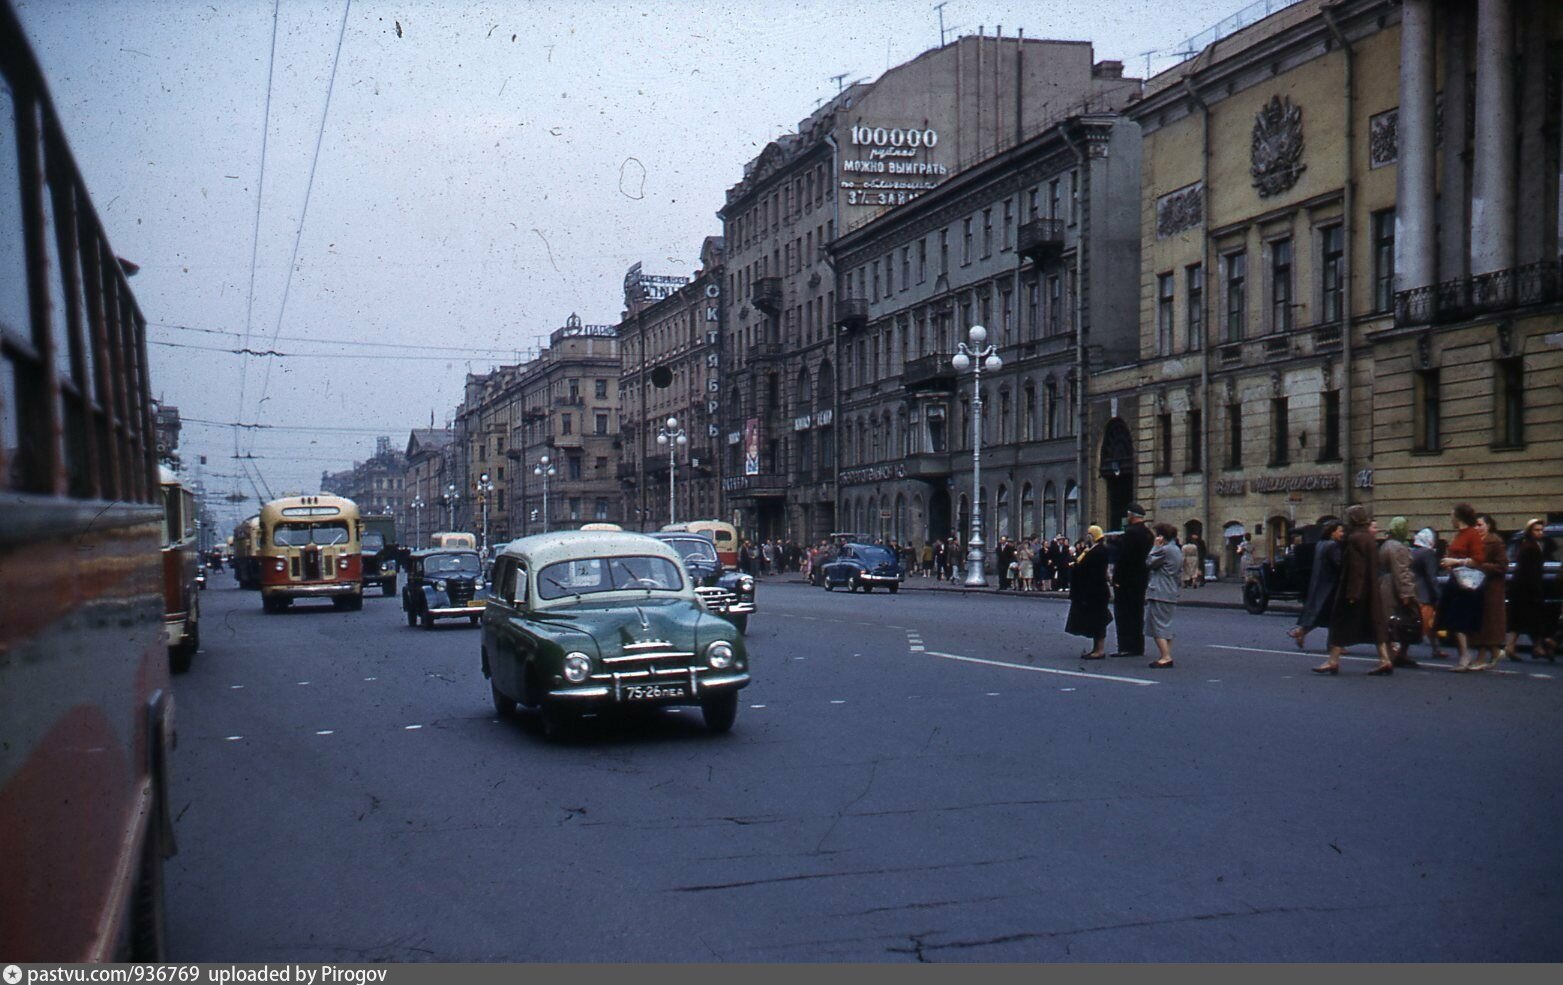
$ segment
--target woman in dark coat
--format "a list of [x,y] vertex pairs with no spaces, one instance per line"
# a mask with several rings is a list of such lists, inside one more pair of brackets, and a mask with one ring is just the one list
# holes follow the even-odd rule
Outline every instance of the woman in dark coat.
[[1339,522],[1325,523],[1321,538],[1315,546],[1306,601],[1293,629],[1287,632],[1300,649],[1304,648],[1307,634],[1313,629],[1326,624],[1332,612],[1341,566],[1341,542],[1344,536],[1344,528]]
[[[1484,573],[1485,579],[1480,590],[1482,601],[1482,621],[1480,630],[1470,636],[1470,645],[1477,653],[1478,662],[1473,662],[1466,670],[1486,670],[1495,666],[1501,658],[1506,637],[1505,585],[1508,566],[1507,553],[1502,539],[1496,532],[1496,525],[1491,515],[1483,515],[1477,520],[1476,529],[1482,536],[1481,552],[1471,565]],[[1480,654],[1485,651],[1487,660],[1480,662]]]
[[1071,603],[1065,627],[1066,633],[1091,639],[1093,644],[1091,649],[1081,654],[1081,659],[1104,659],[1106,630],[1113,618],[1110,609],[1110,598],[1107,548],[1103,541],[1104,533],[1099,526],[1093,525],[1087,530],[1092,544],[1074,563],[1070,583]]
[[1374,526],[1365,506],[1355,505],[1346,511],[1347,531],[1342,546],[1341,576],[1329,622],[1329,649],[1326,663],[1313,669],[1315,673],[1337,675],[1341,654],[1346,647],[1358,644],[1374,644],[1377,650],[1380,663],[1369,675],[1387,675],[1393,673],[1393,664],[1388,651],[1388,616],[1377,588],[1378,552]]
[[1528,635],[1531,639],[1533,656],[1551,659],[1554,655],[1550,638],[1556,627],[1556,620],[1545,602],[1543,577],[1544,563],[1542,544],[1545,529],[1542,519],[1531,519],[1517,548],[1513,578],[1508,587],[1507,627],[1508,631],[1507,652],[1515,655],[1519,635]]

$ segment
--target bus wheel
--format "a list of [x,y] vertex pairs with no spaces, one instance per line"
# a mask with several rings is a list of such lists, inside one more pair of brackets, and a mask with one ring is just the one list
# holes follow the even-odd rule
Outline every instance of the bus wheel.
[[149,824],[144,842],[137,884],[134,891],[129,919],[129,961],[137,963],[160,963],[166,960],[166,913],[164,893],[164,858],[161,825],[154,818]]
[[406,608],[406,617],[408,626],[412,628],[416,627],[418,622],[418,618],[416,613],[410,608]]

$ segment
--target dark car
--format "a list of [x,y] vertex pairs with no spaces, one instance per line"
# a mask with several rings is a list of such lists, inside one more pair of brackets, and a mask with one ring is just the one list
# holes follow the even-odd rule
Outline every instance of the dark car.
[[875,587],[883,587],[896,594],[904,575],[899,559],[890,549],[878,545],[859,543],[845,543],[837,549],[832,559],[819,566],[818,582],[827,590],[845,586],[852,591],[870,592]]
[[409,626],[422,625],[425,630],[432,630],[437,619],[466,617],[474,626],[478,623],[488,597],[488,591],[482,576],[482,567],[478,552],[473,550],[437,548],[410,553],[407,557],[407,581],[402,593],[402,604]]
[[365,528],[361,538],[361,560],[362,580],[365,590],[374,585],[379,585],[383,597],[396,594],[398,577],[398,550],[394,540],[394,530],[388,518],[372,518],[365,519]]
[[647,535],[670,545],[679,553],[697,593],[710,611],[729,620],[740,633],[746,633],[750,615],[755,612],[755,579],[747,573],[723,569],[712,534],[663,531]]
[[1243,598],[1245,609],[1251,614],[1263,614],[1273,600],[1306,602],[1316,548],[1325,528],[1321,523],[1294,528],[1292,533],[1301,541],[1279,559],[1271,561],[1260,561],[1247,566],[1244,572]]

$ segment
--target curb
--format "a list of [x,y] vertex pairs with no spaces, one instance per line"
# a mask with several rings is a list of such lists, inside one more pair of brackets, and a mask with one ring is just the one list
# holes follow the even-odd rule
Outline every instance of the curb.
[[[961,586],[940,584],[926,585],[908,581],[902,583],[901,590],[907,592],[927,592],[968,595],[996,598],[1010,598],[1033,601],[1069,602],[1068,594],[1058,592],[1046,593],[1034,592],[1028,593],[992,588],[970,589]],[[1219,609],[1246,611],[1242,601],[1222,601],[1193,598],[1185,594],[1178,603],[1181,607]],[[1282,604],[1271,602],[1266,614],[1275,613],[1291,616],[1301,611],[1301,606]],[[779,579],[784,583],[808,586],[808,581],[795,575]],[[770,576],[773,581],[778,576]]]

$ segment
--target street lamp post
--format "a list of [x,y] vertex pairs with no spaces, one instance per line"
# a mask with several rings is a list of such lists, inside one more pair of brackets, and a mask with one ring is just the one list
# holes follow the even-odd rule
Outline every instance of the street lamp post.
[[427,504],[418,496],[409,504],[415,513],[415,528],[414,549],[418,549],[422,547],[421,538],[421,511]]
[[488,471],[480,474],[477,491],[482,507],[482,553],[486,556],[488,549],[488,499],[495,487],[491,480]]
[[447,530],[455,530],[454,516],[454,512],[457,495],[456,496],[457,488],[453,482],[447,485],[447,492],[446,503],[448,511],[448,521]]
[[980,454],[982,440],[982,394],[980,378],[983,369],[998,370],[1003,366],[995,345],[986,345],[987,331],[982,325],[974,325],[969,330],[970,345],[964,342],[958,343],[958,351],[951,362],[958,374],[972,368],[974,385],[973,408],[973,510],[967,554],[967,571],[964,587],[986,587],[981,515],[982,497]]
[[677,448],[687,445],[688,440],[686,431],[678,426],[676,417],[668,417],[665,424],[657,434],[657,444],[668,447],[669,461],[669,525],[676,523],[675,506],[676,461],[675,456]]
[[548,532],[549,528],[548,497],[549,478],[557,474],[555,466],[551,464],[549,456],[543,455],[533,469],[533,475],[541,477],[543,489],[542,497],[543,525],[543,532]]

